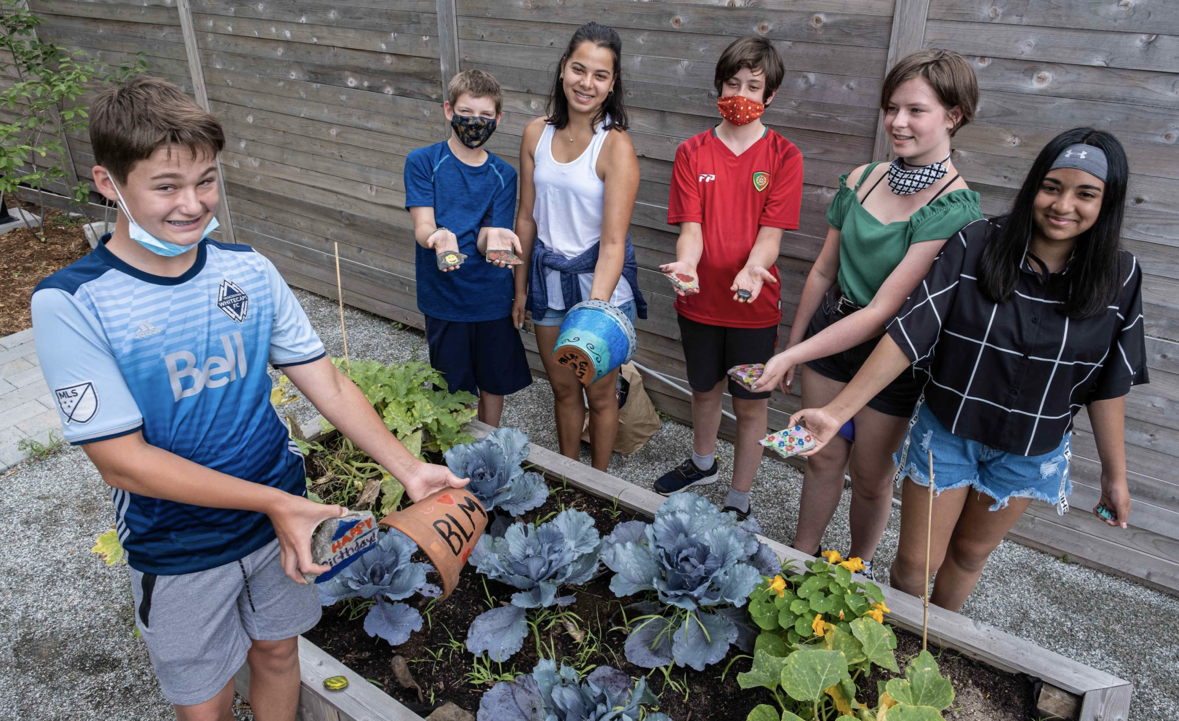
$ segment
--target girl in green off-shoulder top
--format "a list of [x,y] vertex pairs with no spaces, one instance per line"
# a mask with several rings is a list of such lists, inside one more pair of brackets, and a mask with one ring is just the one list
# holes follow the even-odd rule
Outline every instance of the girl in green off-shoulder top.
[[[840,177],[839,188],[827,211],[828,235],[804,287],[785,350],[769,361],[754,390],[767,390],[778,384],[789,394],[796,366],[802,363],[802,407],[820,406],[834,398],[859,370],[898,309],[924,277],[943,244],[967,224],[982,217],[977,193],[968,189],[950,161],[951,136],[973,117],[979,91],[970,63],[956,53],[931,49],[903,58],[886,77],[882,93],[883,125],[897,159],[890,163],[871,163]],[[837,438],[807,460],[794,548],[817,555],[825,531],[839,503],[845,470],[849,465],[852,482],[850,557],[861,557],[870,576],[871,560],[891,511],[892,454],[898,447],[925,380],[904,373],[860,411]]]

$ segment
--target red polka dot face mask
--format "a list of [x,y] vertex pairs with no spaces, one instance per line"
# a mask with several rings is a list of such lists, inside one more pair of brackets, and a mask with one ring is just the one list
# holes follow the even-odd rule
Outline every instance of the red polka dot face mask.
[[721,116],[733,125],[742,126],[752,122],[760,118],[766,109],[764,104],[739,95],[718,98],[718,110]]

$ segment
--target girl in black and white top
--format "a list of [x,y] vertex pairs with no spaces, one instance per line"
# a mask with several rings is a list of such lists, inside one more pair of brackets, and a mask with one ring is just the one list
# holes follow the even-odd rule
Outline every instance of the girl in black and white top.
[[931,602],[957,611],[975,587],[987,558],[1035,498],[1068,510],[1070,438],[1075,412],[1087,406],[1102,467],[1100,502],[1093,510],[1111,525],[1125,528],[1131,505],[1127,486],[1124,441],[1125,396],[1133,385],[1147,382],[1141,295],[1142,271],[1134,256],[1118,247],[1129,170],[1121,144],[1108,133],[1080,127],[1057,136],[1039,153],[1007,217],[970,223],[945,244],[926,277],[902,307],[868,361],[840,395],[825,408],[801,410],[790,422],[803,422],[823,446],[863,404],[908,367],[928,371],[928,382],[895,461],[904,482],[901,535],[890,584],[915,596],[924,594],[930,452],[937,495],[933,502],[930,571],[937,574]]

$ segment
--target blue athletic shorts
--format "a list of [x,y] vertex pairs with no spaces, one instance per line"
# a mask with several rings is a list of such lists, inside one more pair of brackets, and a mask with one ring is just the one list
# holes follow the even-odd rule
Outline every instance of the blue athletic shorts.
[[996,500],[989,510],[995,511],[1004,508],[1012,498],[1035,498],[1056,506],[1061,514],[1068,511],[1067,497],[1071,492],[1072,484],[1069,475],[1071,452],[1070,436],[1065,436],[1057,448],[1043,455],[1023,456],[995,449],[976,441],[952,434],[923,403],[919,401],[901,447],[893,458],[898,468],[896,480],[908,477],[920,486],[928,487],[928,451],[933,450],[935,492],[940,492],[968,486]]
[[[565,309],[557,310],[550,310],[546,311],[543,319],[538,320],[533,318],[532,322],[534,326],[560,326],[564,319],[567,313]],[[622,313],[628,317],[633,325],[637,322],[637,313],[635,304],[633,300],[629,300],[618,306]]]
[[528,387],[532,380],[525,350],[518,331],[514,326],[510,316],[495,320],[475,322],[447,321],[426,316],[425,321],[430,363],[436,369],[443,373],[449,391],[466,391],[477,395],[482,390],[494,395],[506,396]]

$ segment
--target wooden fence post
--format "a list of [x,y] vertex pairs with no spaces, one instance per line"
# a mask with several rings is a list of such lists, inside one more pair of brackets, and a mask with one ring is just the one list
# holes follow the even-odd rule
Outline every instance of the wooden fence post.
[[[930,0],[896,0],[889,48],[885,71],[886,75],[901,58],[924,48],[924,38]],[[891,142],[883,128],[884,110],[879,112],[879,120],[873,153],[873,161],[889,160],[891,153]]]
[[[200,56],[196,33],[189,0],[176,0],[190,73],[197,102],[206,111],[211,112]],[[217,213],[225,240],[230,243],[236,243],[227,190],[220,158],[216,160],[217,166],[220,203]]]
[[456,0],[436,0],[442,87],[442,93],[445,99],[448,84],[453,77],[459,73],[459,57]]

